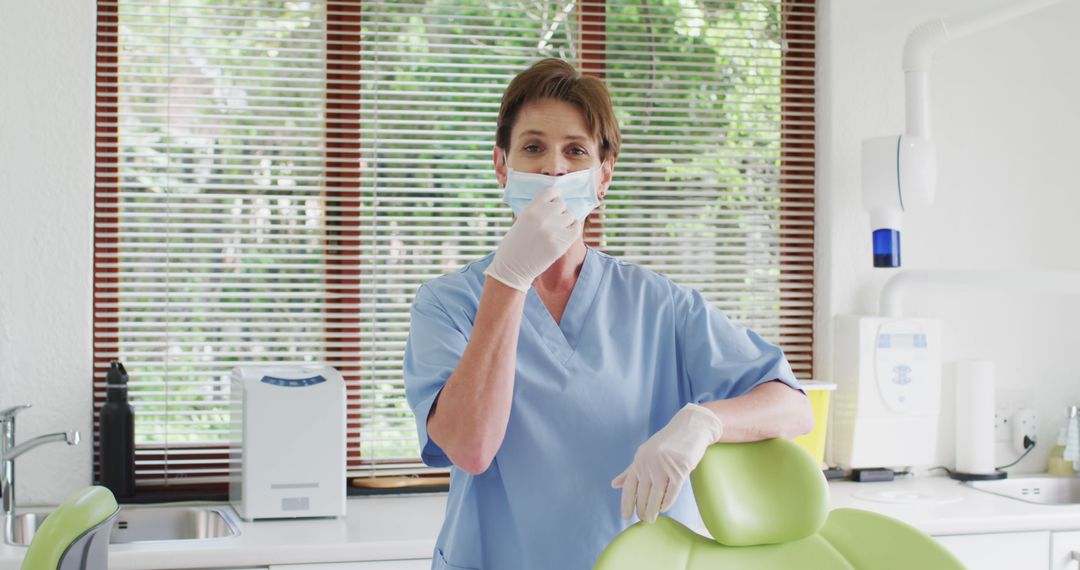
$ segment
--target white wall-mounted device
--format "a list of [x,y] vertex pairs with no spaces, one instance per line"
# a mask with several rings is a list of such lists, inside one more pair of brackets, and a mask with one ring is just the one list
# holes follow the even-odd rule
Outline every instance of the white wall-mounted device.
[[875,267],[899,267],[901,263],[901,227],[902,213],[933,204],[937,172],[936,153],[930,126],[930,73],[934,51],[951,40],[971,34],[1061,2],[1063,0],[1006,0],[993,6],[950,17],[930,20],[915,28],[909,35],[904,45],[902,63],[905,75],[905,133],[865,139],[862,146],[861,181],[864,208],[870,213],[873,244],[873,263]]
[[233,445],[233,463],[240,471],[230,477],[230,500],[240,517],[249,520],[274,518],[329,517],[344,516],[346,491],[345,470],[345,390],[342,375],[331,366],[308,364],[238,367],[233,370],[231,384],[231,416],[234,430],[240,433],[240,445]]
[[935,461],[940,400],[942,370],[939,320],[923,318],[894,318],[841,314],[837,317],[836,338],[837,353],[835,371],[838,388],[835,392],[829,432],[829,463],[845,468],[892,468],[930,465]]

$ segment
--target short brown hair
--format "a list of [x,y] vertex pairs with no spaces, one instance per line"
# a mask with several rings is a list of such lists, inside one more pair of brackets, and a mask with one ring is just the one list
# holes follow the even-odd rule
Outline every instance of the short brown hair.
[[601,161],[618,156],[621,140],[620,133],[609,93],[603,81],[595,77],[581,74],[569,62],[556,58],[548,58],[537,62],[514,78],[503,94],[497,121],[496,144],[505,151],[509,151],[511,133],[519,111],[524,105],[540,99],[552,99],[569,103],[576,106],[583,113],[587,129],[599,144],[599,157]]

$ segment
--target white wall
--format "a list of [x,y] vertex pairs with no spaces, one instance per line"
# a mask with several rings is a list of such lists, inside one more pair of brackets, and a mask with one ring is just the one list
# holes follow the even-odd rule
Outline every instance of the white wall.
[[[938,50],[932,73],[932,127],[939,151],[939,184],[935,207],[905,216],[902,249],[905,268],[1080,270],[1080,241],[1074,232],[1080,201],[1075,167],[1080,161],[1080,110],[1080,71],[1076,66],[1075,31],[1080,24],[1080,3],[1071,2],[953,42]],[[996,4],[991,0],[820,0],[819,17],[818,275],[815,364],[818,378],[829,379],[833,365],[833,323],[836,314],[874,312],[881,286],[896,270],[872,268],[869,218],[862,210],[859,191],[859,149],[862,138],[903,132],[903,76],[900,65],[903,42],[911,28],[929,19]],[[1080,403],[1080,371],[1073,357],[1080,335],[1074,323],[1080,321],[1080,295],[1051,297],[1012,293],[926,287],[910,290],[905,299],[910,315],[943,318],[943,342],[946,365],[939,463],[953,464],[952,362],[965,358],[990,358],[998,365],[998,402],[1025,402],[1040,412],[1040,445],[1016,470],[1041,471],[1068,403]],[[1015,454],[999,445],[998,465],[1011,461]]]
[[78,429],[85,439],[77,448],[51,443],[16,460],[18,503],[56,502],[91,481],[91,336],[94,28],[96,3],[89,1],[51,0],[0,0],[0,408],[23,402],[35,405],[18,417],[19,441],[47,432]]
[[[20,417],[20,439],[48,431],[77,428],[90,435],[94,2],[0,0],[0,406],[32,401],[36,408]],[[1075,44],[1069,40],[1080,21],[1080,7],[1074,2],[950,44],[937,54],[933,76],[933,127],[940,152],[939,200],[933,210],[907,215],[903,241],[907,268],[981,268],[1080,269],[1080,249],[1072,229],[1080,204],[1073,166],[1080,161],[1080,144],[1070,133],[1080,132],[1080,72],[1075,71]],[[822,0],[820,6],[817,371],[826,380],[832,370],[832,319],[835,314],[872,311],[881,285],[892,271],[871,268],[869,222],[858,201],[859,145],[862,137],[900,132],[903,125],[900,49],[909,29],[929,18],[987,4],[987,0]],[[1054,436],[1065,404],[1080,401],[1080,372],[1070,358],[1077,349],[1080,298],[1041,298],[987,293],[913,290],[907,301],[912,314],[944,318],[945,361],[982,357],[998,361],[1000,395],[1032,404],[1041,414],[1043,443]],[[88,438],[77,448],[51,445],[19,458],[19,503],[55,502],[90,481],[91,446]],[[941,463],[952,463],[951,396],[943,404]],[[1029,471],[1043,468],[1047,444],[1020,466]]]

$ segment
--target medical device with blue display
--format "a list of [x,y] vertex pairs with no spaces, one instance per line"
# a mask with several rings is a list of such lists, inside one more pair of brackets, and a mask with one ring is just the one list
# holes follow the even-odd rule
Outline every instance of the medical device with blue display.
[[230,386],[230,432],[234,439],[230,447],[230,463],[235,472],[230,474],[229,498],[238,515],[245,520],[343,516],[345,512],[346,482],[346,411],[344,379],[339,371],[329,365],[314,363],[269,363],[257,365],[240,366],[232,370]]

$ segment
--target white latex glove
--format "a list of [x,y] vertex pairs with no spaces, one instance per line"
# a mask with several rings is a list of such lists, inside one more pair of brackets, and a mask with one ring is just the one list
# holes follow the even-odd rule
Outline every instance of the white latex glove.
[[523,210],[503,238],[491,263],[484,273],[517,290],[527,292],[533,281],[567,251],[571,244],[582,234],[582,223],[569,212],[557,188],[549,188],[539,192]]
[[713,411],[696,404],[687,404],[670,420],[668,424],[639,447],[630,466],[612,481],[612,488],[623,488],[621,510],[623,519],[629,519],[636,507],[639,519],[648,523],[654,522],[660,512],[668,510],[678,495],[689,475],[702,459],[708,447],[719,440],[723,432],[723,424]]

